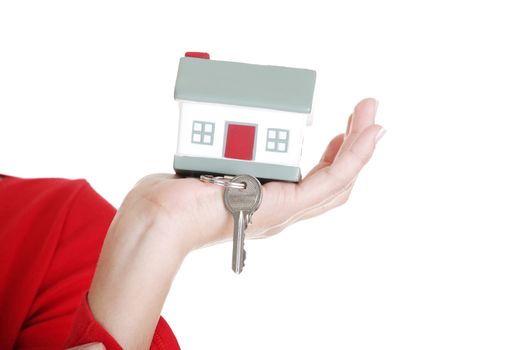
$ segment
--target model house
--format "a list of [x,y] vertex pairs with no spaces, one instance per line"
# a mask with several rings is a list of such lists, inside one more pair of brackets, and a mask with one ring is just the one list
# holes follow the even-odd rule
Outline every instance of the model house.
[[313,70],[212,60],[204,53],[188,53],[180,59],[175,89],[175,100],[179,101],[180,113],[177,150],[174,161],[174,169],[179,174],[195,176],[201,174],[233,175],[247,174],[257,177],[261,180],[277,180],[297,182],[302,178],[299,166],[304,130],[311,121],[311,113],[316,74]]

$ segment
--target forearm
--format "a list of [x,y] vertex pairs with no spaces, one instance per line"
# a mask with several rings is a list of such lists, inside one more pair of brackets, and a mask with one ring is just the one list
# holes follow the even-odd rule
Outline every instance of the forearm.
[[89,293],[88,300],[95,319],[126,349],[149,349],[162,307],[173,279],[188,251],[181,243],[175,226],[166,223],[167,218],[161,208],[141,200],[127,199],[113,221],[107,235]]

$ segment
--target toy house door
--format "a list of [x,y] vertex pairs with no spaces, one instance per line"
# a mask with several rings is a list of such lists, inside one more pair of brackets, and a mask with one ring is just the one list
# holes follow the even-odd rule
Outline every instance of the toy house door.
[[256,129],[256,125],[237,124],[231,123],[226,123],[226,136],[224,152],[224,157],[229,158],[243,160],[253,160],[254,156],[254,152]]

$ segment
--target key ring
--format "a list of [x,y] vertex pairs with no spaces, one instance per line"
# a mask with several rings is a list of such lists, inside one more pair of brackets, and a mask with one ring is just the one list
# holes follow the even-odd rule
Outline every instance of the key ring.
[[230,188],[245,189],[247,184],[235,182],[230,181],[235,177],[231,176],[219,176],[205,175],[201,175],[200,177],[200,181],[217,185],[227,188]]

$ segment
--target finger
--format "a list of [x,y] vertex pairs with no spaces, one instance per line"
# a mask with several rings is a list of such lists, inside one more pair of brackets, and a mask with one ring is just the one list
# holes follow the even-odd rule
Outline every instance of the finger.
[[346,132],[341,140],[341,135],[336,136],[330,143],[321,160],[307,175],[307,177],[321,169],[332,163],[341,146],[341,142],[345,141],[350,144],[352,144],[360,133],[369,126],[374,124],[376,110],[377,110],[378,101],[372,98],[366,98],[358,103],[354,109],[354,111],[348,119]]
[[[288,192],[288,195],[281,195],[276,198],[293,198],[293,200],[287,200],[275,201],[269,205],[273,208],[283,208],[279,212],[284,219],[276,224],[268,225],[262,222],[258,229],[249,229],[251,238],[262,238],[279,232],[289,225],[299,220],[317,215],[345,202],[350,194],[355,179],[362,168],[370,158],[375,148],[375,144],[384,133],[383,129],[378,125],[370,125],[363,129],[361,133],[351,138],[346,135],[342,144],[338,145],[339,137],[331,141],[320,162],[299,184],[286,186],[279,184],[278,193]],[[370,121],[374,119],[375,107],[370,109],[370,103],[376,101],[368,98],[357,105],[353,115],[349,118],[347,130],[355,133]],[[339,149],[334,157],[332,151],[337,148]],[[355,120],[360,120],[360,124],[355,127]],[[271,186],[276,184],[269,183],[264,186]],[[258,220],[256,212],[254,222]],[[258,212],[262,213],[265,206]],[[328,159],[331,164],[325,164]],[[334,143],[338,147],[333,147]]]
[[323,202],[328,201],[333,197],[351,186],[357,175],[362,168],[369,160],[375,148],[376,140],[384,133],[379,125],[373,125],[363,131],[351,145],[346,139],[339,152],[331,165],[321,169],[303,180],[296,188],[296,203],[302,207],[306,207],[318,205]]
[[330,167],[329,172],[336,174],[341,178],[343,183],[348,183],[362,168],[369,160],[373,153],[376,144],[379,139],[384,133],[384,129],[378,125],[372,125],[367,128],[351,143],[346,140],[341,147],[340,151],[337,155],[336,158]]
[[341,134],[336,136],[331,140],[326,149],[318,164],[313,168],[310,171],[306,176],[308,176],[318,170],[331,164],[335,158],[344,140],[345,134]]
[[349,120],[346,135],[350,142],[354,142],[355,140],[361,133],[364,130],[375,123],[375,117],[378,105],[378,101],[372,98],[366,98],[358,103],[355,107],[351,117]]
[[330,142],[325,151],[320,161],[320,163],[325,164],[331,164],[335,158],[344,140],[344,134],[340,134],[340,135],[335,136]]

